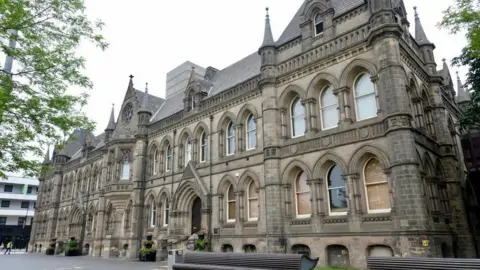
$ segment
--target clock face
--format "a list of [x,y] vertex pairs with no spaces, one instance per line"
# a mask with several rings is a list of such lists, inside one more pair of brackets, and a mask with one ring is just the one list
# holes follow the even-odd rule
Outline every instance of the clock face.
[[127,124],[130,121],[133,115],[133,107],[131,103],[129,103],[124,107],[123,112],[123,119]]

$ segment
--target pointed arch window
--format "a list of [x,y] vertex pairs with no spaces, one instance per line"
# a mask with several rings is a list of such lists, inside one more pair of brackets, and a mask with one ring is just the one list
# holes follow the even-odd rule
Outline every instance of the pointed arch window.
[[338,114],[337,108],[338,98],[334,95],[332,86],[328,84],[323,90],[320,97],[321,113],[322,129],[328,129],[336,127],[338,124],[339,119]]
[[156,226],[157,212],[157,207],[155,201],[156,200],[152,200],[150,210],[150,227],[152,227],[152,228]]
[[155,149],[153,153],[153,159],[152,170],[152,174],[155,175],[158,173],[158,160],[159,154],[158,149]]
[[234,222],[236,219],[236,201],[233,185],[230,184],[227,194],[227,221],[230,222]]
[[376,100],[375,88],[374,84],[371,80],[371,75],[364,73],[360,73],[356,78],[354,82],[354,88],[356,111],[356,116],[358,121],[368,119],[377,116],[377,112],[378,110]]
[[255,149],[256,147],[256,127],[255,118],[253,114],[252,115],[251,113],[247,119],[246,127],[247,125],[247,150]]
[[126,151],[123,152],[123,153],[121,169],[121,180],[128,180],[130,177],[130,152]]
[[200,162],[204,162],[206,161],[207,151],[207,136],[205,131],[203,131],[200,137],[200,143],[201,141],[200,150]]
[[298,97],[293,100],[290,111],[291,115],[291,119],[292,137],[296,137],[303,136],[305,132],[305,109],[303,105],[302,106],[301,101],[299,97]]
[[375,158],[371,158],[365,165],[364,170],[364,178],[367,201],[367,208],[368,212],[372,213],[379,212],[389,212],[391,208],[390,201],[387,175],[384,173],[383,169],[379,160]]
[[315,16],[314,21],[315,35],[317,36],[323,34],[324,28],[324,24],[322,16],[321,17],[320,13],[317,13]]
[[248,220],[258,220],[259,214],[259,195],[254,182],[253,180],[249,183],[247,196],[248,200]]
[[329,171],[327,176],[328,182],[328,191],[329,207],[329,211],[330,215],[335,215],[346,214],[348,210],[348,196],[347,192],[346,183],[343,178],[341,169],[335,165]]
[[170,145],[167,145],[166,154],[166,171],[171,171],[172,167],[172,149]]
[[184,148],[185,156],[184,162],[185,168],[191,160],[192,158],[192,143],[189,137],[188,136],[185,140],[185,150]]
[[169,204],[167,199],[165,199],[163,205],[163,227],[167,227],[169,222]]
[[311,216],[311,212],[310,191],[309,187],[307,183],[307,174],[302,171],[297,174],[295,181],[295,188],[296,210],[296,216],[302,218]]
[[234,126],[232,121],[230,121],[227,126],[226,139],[226,154],[229,155],[233,155],[235,152],[235,131]]

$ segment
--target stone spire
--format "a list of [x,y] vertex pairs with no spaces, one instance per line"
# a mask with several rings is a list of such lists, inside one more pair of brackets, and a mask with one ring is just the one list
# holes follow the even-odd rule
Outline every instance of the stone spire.
[[458,71],[456,72],[457,76],[457,87],[458,93],[457,102],[461,102],[470,101],[470,95],[468,91],[466,91],[464,87],[462,82],[461,81]]
[[132,75],[130,75],[129,78],[130,78],[128,86],[127,91],[133,91],[133,80],[134,76]]
[[114,104],[112,104],[112,107],[110,116],[108,124],[105,130],[106,131],[113,131],[115,129],[116,123],[115,125],[114,110]]
[[140,108],[138,112],[138,113],[145,112],[150,113],[151,115],[151,111],[148,108],[148,95],[149,97],[148,90],[148,83],[146,83],[145,90],[145,91]]
[[49,146],[48,144],[47,149],[44,159],[43,164],[49,164],[51,160],[50,159],[50,144]]
[[263,43],[261,47],[262,48],[266,47],[275,46],[275,42],[274,41],[270,24],[269,12],[269,8],[267,6],[266,11],[265,27],[264,34],[264,38]]
[[428,44],[432,43],[428,40],[422,25],[417,11],[417,7],[415,5],[414,9],[415,13],[415,38],[419,45]]

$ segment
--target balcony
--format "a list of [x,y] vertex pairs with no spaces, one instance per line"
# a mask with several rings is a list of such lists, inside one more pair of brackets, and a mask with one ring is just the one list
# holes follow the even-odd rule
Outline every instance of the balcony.
[[0,193],[0,199],[5,200],[13,200],[30,201],[36,201],[37,199],[37,195],[25,194],[12,193],[2,192],[4,193]]
[[27,209],[14,209],[4,208],[0,208],[0,216],[23,216],[27,215],[29,217],[33,217],[34,215],[34,210],[32,209],[28,209],[28,213],[27,214]]

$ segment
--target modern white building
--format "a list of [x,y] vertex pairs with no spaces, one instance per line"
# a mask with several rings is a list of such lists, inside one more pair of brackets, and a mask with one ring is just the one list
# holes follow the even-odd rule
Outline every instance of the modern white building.
[[16,247],[22,248],[28,242],[36,204],[39,181],[38,179],[13,176],[9,176],[5,179],[0,177],[0,242],[6,242],[13,239]]

